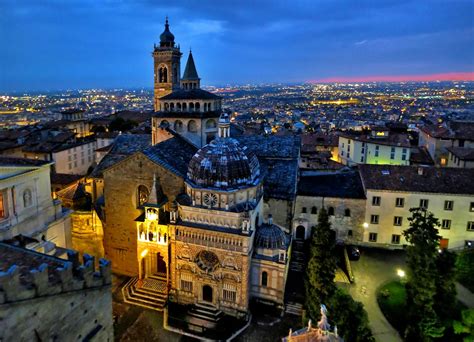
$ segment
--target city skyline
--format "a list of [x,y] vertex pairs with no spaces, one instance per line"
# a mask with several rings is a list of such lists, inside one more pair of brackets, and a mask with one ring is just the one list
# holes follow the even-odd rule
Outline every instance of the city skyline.
[[474,80],[474,39],[472,23],[473,3],[469,1],[419,3],[410,1],[376,3],[365,1],[355,5],[350,2],[298,2],[290,6],[285,2],[260,2],[254,7],[224,3],[217,6],[211,1],[173,3],[168,6],[156,5],[151,2],[73,1],[65,3],[53,0],[37,3],[25,0],[19,3],[3,0],[0,7],[4,15],[1,26],[0,44],[10,47],[0,57],[0,62],[5,66],[0,79],[0,92],[96,88],[148,88],[152,86],[151,72],[152,64],[151,51],[163,29],[165,15],[170,17],[171,30],[185,55],[192,48],[199,74],[206,80],[205,85],[260,83],[396,81],[416,80]]

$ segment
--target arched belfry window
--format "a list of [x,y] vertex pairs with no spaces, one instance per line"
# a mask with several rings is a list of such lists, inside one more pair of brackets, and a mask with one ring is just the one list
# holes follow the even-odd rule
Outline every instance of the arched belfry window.
[[268,285],[268,273],[265,271],[263,271],[261,277],[261,284],[263,287],[267,287]]
[[23,203],[25,208],[30,207],[32,204],[32,193],[30,189],[26,189],[23,193]]
[[167,83],[168,81],[168,71],[166,67],[165,66],[161,66],[159,70],[159,82],[162,83]]
[[137,206],[141,206],[148,201],[149,193],[149,191],[147,187],[143,185],[140,185],[137,190]]

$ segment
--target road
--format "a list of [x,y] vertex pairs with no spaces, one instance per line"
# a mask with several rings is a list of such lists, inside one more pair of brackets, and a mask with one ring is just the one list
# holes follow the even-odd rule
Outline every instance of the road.
[[379,307],[376,298],[377,289],[385,283],[398,278],[397,271],[399,269],[406,270],[405,261],[405,255],[403,251],[395,251],[365,248],[361,248],[361,259],[351,263],[353,271],[355,277],[355,281],[352,285],[344,286],[349,292],[355,300],[362,302],[368,314],[369,319],[369,323],[376,341],[385,342],[395,342],[402,341],[397,331],[386,320]]

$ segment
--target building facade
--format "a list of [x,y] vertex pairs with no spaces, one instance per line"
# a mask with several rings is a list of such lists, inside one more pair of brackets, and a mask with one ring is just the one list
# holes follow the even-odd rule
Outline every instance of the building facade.
[[410,142],[407,135],[403,133],[396,133],[392,132],[387,128],[374,128],[367,134],[355,134],[341,133],[339,137],[339,148],[338,146],[339,159],[342,164],[351,166],[359,164],[378,164],[401,165],[409,165],[410,155]]
[[61,207],[61,201],[52,199],[50,181],[51,163],[47,162],[24,159],[8,158],[0,158],[0,171],[2,175],[0,183],[0,241],[12,239],[21,235],[36,240],[30,247],[37,250],[48,252],[54,252],[54,246],[71,248],[71,230],[70,211]]
[[474,172],[470,169],[410,167],[362,165],[359,170],[367,199],[366,203],[363,244],[396,248],[407,243],[403,236],[403,231],[409,227],[410,208],[424,208],[433,213],[439,221],[439,234],[442,238],[440,244],[441,248],[457,249],[462,248],[474,241],[474,185],[472,181]]

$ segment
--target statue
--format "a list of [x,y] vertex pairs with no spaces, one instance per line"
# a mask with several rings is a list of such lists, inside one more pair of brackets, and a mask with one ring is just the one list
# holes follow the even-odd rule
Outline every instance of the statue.
[[327,314],[327,310],[325,305],[323,304],[321,304],[321,310],[320,308],[321,318],[319,322],[318,321],[318,326],[320,330],[325,331],[329,331],[330,327],[329,323],[328,325]]

